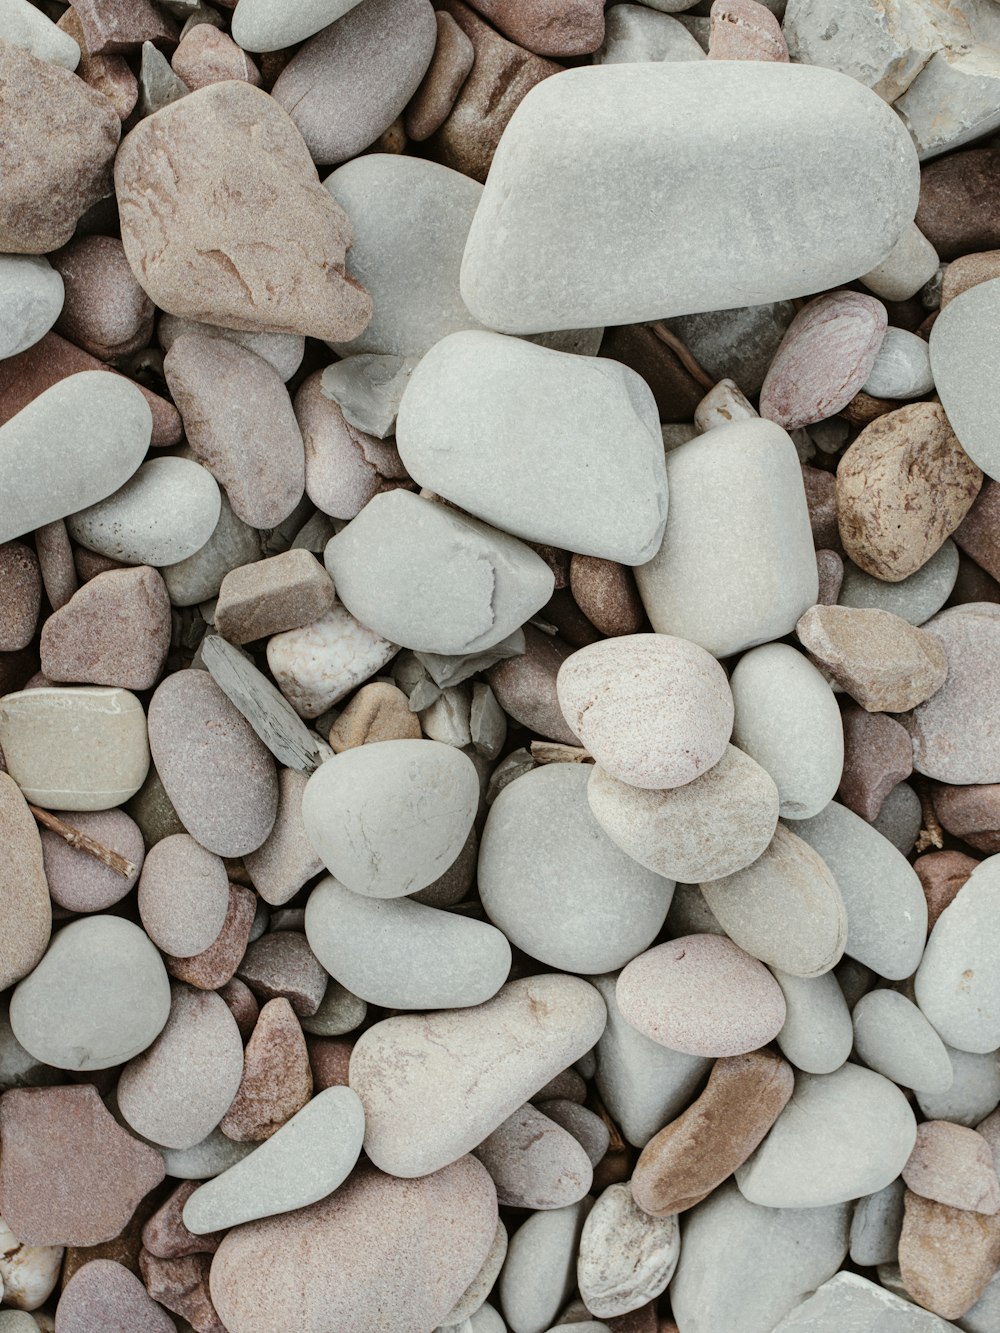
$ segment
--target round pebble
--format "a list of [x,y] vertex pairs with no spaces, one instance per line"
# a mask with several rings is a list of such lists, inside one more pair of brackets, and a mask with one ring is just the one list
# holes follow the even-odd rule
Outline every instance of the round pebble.
[[954,1076],[945,1044],[919,1008],[903,995],[893,990],[880,988],[870,992],[859,1000],[853,1011],[854,1045],[859,1059],[897,1084],[931,1095],[945,1094],[953,1083]]
[[125,897],[137,882],[144,863],[144,841],[138,825],[121,809],[89,812],[56,812],[59,818],[125,858],[135,869],[126,877],[92,857],[83,857],[60,836],[47,829],[40,829],[45,875],[52,901],[69,911],[81,913],[104,911]]
[[229,903],[229,881],[221,858],[208,851],[186,833],[165,837],[149,850],[139,882],[138,905],[144,929],[161,950],[175,957],[189,957],[205,950],[217,939],[225,921]]

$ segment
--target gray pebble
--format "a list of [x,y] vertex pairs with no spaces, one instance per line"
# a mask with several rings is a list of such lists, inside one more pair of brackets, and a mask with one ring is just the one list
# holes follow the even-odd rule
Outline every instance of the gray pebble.
[[504,1316],[513,1333],[546,1333],[575,1288],[575,1265],[582,1229],[594,1201],[588,1196],[578,1202],[559,1209],[533,1213],[512,1236],[499,1283],[499,1294]]
[[888,399],[913,399],[932,393],[935,381],[931,370],[929,348],[926,340],[907,330],[889,326],[863,389],[864,392],[874,397]]
[[905,1185],[900,1177],[876,1193],[859,1199],[855,1205],[850,1234],[850,1256],[853,1262],[864,1268],[887,1263],[896,1263],[898,1258],[898,1244],[903,1221]]
[[[35,344],[54,324],[63,306],[64,291],[62,278],[44,256],[24,255],[0,255],[0,360],[15,356]],[[40,12],[24,0],[13,0],[55,31],[60,32]]]
[[850,1010],[833,971],[814,977],[793,976],[772,967],[772,972],[782,991],[786,1005],[786,1020],[776,1039],[782,1053],[797,1069],[809,1074],[829,1074],[840,1068],[851,1054],[854,1036]]
[[948,1120],[973,1128],[1000,1105],[1000,1051],[978,1054],[965,1052],[945,1045],[952,1068],[953,1078],[951,1086],[943,1093],[916,1092],[917,1103],[925,1118]]
[[901,1086],[932,1095],[945,1094],[952,1085],[953,1073],[945,1044],[919,1008],[903,995],[893,990],[878,988],[861,997],[853,1011],[854,1040],[857,1057],[866,1064]]
[[838,599],[838,605],[862,609],[873,608],[892,612],[914,625],[922,625],[942,608],[953,590],[959,569],[959,551],[950,537],[920,569],[899,582],[889,583],[867,574],[845,557],[843,561],[844,574]]

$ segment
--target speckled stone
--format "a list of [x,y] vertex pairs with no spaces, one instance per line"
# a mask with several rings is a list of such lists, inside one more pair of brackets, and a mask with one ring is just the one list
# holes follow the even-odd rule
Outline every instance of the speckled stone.
[[747,60],[789,62],[788,48],[778,19],[770,9],[754,0],[716,0],[712,7],[708,60]]
[[220,1122],[220,1128],[227,1137],[237,1142],[261,1142],[271,1137],[309,1101],[312,1093],[312,1076],[302,1030],[287,999],[278,997],[263,1005],[253,1033],[245,1049],[242,1080],[231,1104]]
[[228,909],[222,929],[213,944],[201,953],[188,958],[166,957],[167,967],[171,976],[205,990],[213,990],[225,985],[234,975],[244,955],[254,918],[257,899],[251,891],[239,885],[230,884]]
[[18,651],[28,646],[34,637],[41,602],[42,584],[39,562],[34,552],[21,542],[8,542],[0,546],[0,652]]
[[428,138],[443,124],[454,105],[460,91],[474,64],[475,54],[472,42],[447,11],[435,11],[437,33],[433,56],[421,83],[406,108],[404,122],[406,133],[411,141],[420,142]]
[[218,1233],[196,1234],[188,1229],[183,1220],[183,1210],[187,1201],[199,1186],[195,1180],[187,1180],[179,1184],[148,1219],[142,1228],[142,1246],[157,1258],[176,1258],[197,1253],[214,1253],[222,1238]]
[[123,56],[116,54],[94,54],[89,49],[82,25],[75,10],[72,6],[63,12],[57,25],[78,44],[80,54],[76,74],[93,89],[110,100],[121,121],[126,120],[136,106],[139,91],[137,79]]
[[932,795],[935,811],[944,828],[949,832],[962,839],[978,850],[992,854],[1000,850],[1000,785],[994,784],[958,787],[942,784],[935,784]]
[[565,721],[558,703],[557,688],[558,671],[572,650],[565,643],[529,624],[523,627],[525,651],[506,658],[488,670],[487,680],[499,704],[506,714],[539,736],[569,745],[577,745],[577,738]]
[[142,1250],[139,1257],[140,1272],[150,1296],[173,1313],[178,1314],[188,1325],[206,1333],[226,1333],[212,1304],[209,1290],[210,1261],[206,1255],[191,1255],[176,1259],[160,1259]]
[[841,803],[869,822],[876,819],[889,792],[912,773],[912,746],[908,732],[896,719],[885,713],[869,713],[856,706],[848,706],[843,713],[845,755],[843,773],[838,792]]
[[267,646],[267,664],[282,692],[300,715],[307,718],[318,717],[387,663],[399,648],[361,624],[338,601],[329,611],[308,625],[273,636]]
[[52,257],[53,266],[62,278],[65,290],[64,304],[55,325],[57,332],[101,360],[110,361],[146,347],[152,339],[154,312],[153,304],[137,282],[127,262],[120,239],[103,235],[87,235],[75,239]]
[[57,834],[40,828],[45,875],[52,901],[71,912],[86,913],[105,910],[125,897],[137,883],[144,859],[144,844],[141,829],[124,811],[115,809],[91,812],[54,812],[67,823],[129,860],[136,869],[125,878],[92,857],[84,857]]
[[225,867],[220,857],[208,851],[186,833],[165,837],[151,848],[143,866],[138,888],[138,906],[144,930],[163,952],[176,957],[189,957],[201,953],[216,941],[223,927],[229,906],[229,885]]
[[[920,879],[928,907],[928,931],[932,930],[944,909],[949,906],[979,863],[975,858],[956,850],[927,852],[917,857],[912,866]],[[938,793],[934,793],[934,808],[937,813]]]
[[52,915],[39,831],[20,791],[8,773],[0,773],[0,921],[0,985],[6,988],[30,973],[42,957],[49,943]]
[[307,881],[322,870],[324,864],[309,842],[302,816],[301,803],[307,780],[306,774],[287,768],[279,768],[279,790],[278,810],[272,830],[260,848],[244,857],[244,863],[252,882],[260,897],[270,905],[279,906],[290,900]]
[[616,985],[616,998],[624,1018],[646,1036],[676,1051],[712,1057],[737,1055],[760,1048],[778,1034],[785,1017],[785,1004],[780,989],[765,967],[723,936],[691,935],[654,947],[624,967]]
[[228,80],[242,80],[255,87],[261,87],[261,74],[256,64],[230,36],[209,23],[198,23],[184,34],[171,60],[171,67],[192,91],[216,83]]
[[58,610],[68,602],[79,586],[73,558],[73,552],[64,521],[60,519],[44,525],[35,531],[35,545],[45,592],[53,611]]
[[680,1250],[680,1231],[675,1218],[652,1217],[635,1204],[628,1183],[615,1183],[604,1190],[588,1214],[582,1230],[577,1265],[578,1285],[588,1311],[602,1318],[620,1316],[647,1305],[665,1290],[675,1270]]
[[586,1153],[574,1136],[532,1105],[525,1104],[506,1119],[473,1151],[493,1177],[499,1204],[537,1210],[559,1208],[581,1200],[591,1187],[592,1167]]
[[352,698],[331,727],[326,737],[335,754],[360,745],[395,739],[418,739],[422,736],[418,716],[410,710],[407,696],[393,684],[379,681],[362,686]]
[[609,636],[634,635],[641,630],[644,620],[644,612],[632,572],[628,566],[598,557],[573,554],[570,565],[570,585],[574,600],[590,621],[603,633]]
[[979,1299],[1000,1263],[1000,1216],[988,1217],[923,1198],[908,1189],[905,1198],[904,1218],[899,1247],[899,1262],[902,1280],[912,1299],[945,1319],[960,1319]]
[[512,1236],[497,1293],[508,1325],[514,1329],[546,1330],[575,1291],[576,1261],[582,1228],[593,1201],[589,1197],[562,1209],[539,1212],[528,1218]]
[[259,1001],[264,1002],[277,997],[286,997],[298,1017],[310,1017],[317,1012],[323,999],[329,979],[320,961],[311,948],[305,934],[298,930],[282,929],[273,931],[252,942],[239,966],[238,975],[250,988]]
[[984,1137],[973,1130],[944,1120],[929,1120],[919,1126],[915,1147],[902,1173],[903,1179],[912,1192],[952,1207],[989,1215],[1000,1213],[1000,1186],[990,1145]]
[[242,644],[312,623],[333,606],[335,588],[314,555],[302,549],[293,549],[266,559],[246,564],[228,572],[223,579],[215,611],[215,629],[232,643]]
[[134,1329],[145,1333],[173,1333],[175,1326],[166,1312],[149,1296],[140,1280],[121,1264],[107,1259],[94,1259],[78,1268],[59,1296],[57,1317],[59,1333],[87,1333],[99,1327],[105,1333],[131,1333]]

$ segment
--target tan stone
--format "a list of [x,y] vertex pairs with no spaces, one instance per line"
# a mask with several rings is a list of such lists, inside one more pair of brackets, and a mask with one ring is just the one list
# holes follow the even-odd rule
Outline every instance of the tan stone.
[[975,1304],[1000,1265],[1000,1217],[950,1207],[907,1190],[904,1203],[904,1219],[899,1244],[899,1266],[904,1287],[914,1301],[946,1320],[958,1320]]
[[472,43],[450,14],[444,11],[436,11],[437,36],[435,48],[431,63],[419,87],[407,107],[404,120],[406,134],[414,141],[422,141],[435,132],[447,117],[474,63],[474,49]]
[[43,866],[42,847],[37,826],[18,787],[7,773],[0,773],[0,989],[5,989],[28,974],[43,956],[50,938],[52,920],[49,893]]
[[708,60],[747,60],[781,62],[789,63],[789,52],[779,21],[770,9],[754,0],[715,0],[711,9]]
[[93,89],[110,100],[120,120],[124,121],[135,107],[138,97],[138,82],[124,57],[112,54],[92,54],[88,48],[82,25],[74,8],[70,6],[60,17],[57,26],[74,39],[80,47],[81,57],[75,73]]
[[228,35],[209,23],[199,23],[189,30],[180,42],[171,60],[172,69],[192,91],[224,80],[242,80],[255,87],[261,87],[261,74],[255,63]]
[[313,1087],[310,1063],[303,1033],[289,1001],[283,998],[276,998],[263,1005],[257,1024],[245,1050],[243,1078],[233,1103],[219,1125],[223,1132],[236,1142],[262,1142],[272,1135],[309,1101]]
[[114,1239],[92,1247],[68,1247],[65,1252],[60,1285],[64,1289],[79,1268],[95,1259],[108,1259],[122,1266],[135,1275],[139,1275],[139,1255],[142,1248],[141,1232],[145,1223],[155,1210],[160,1198],[161,1190],[154,1190],[142,1199],[130,1219]]
[[267,559],[241,566],[225,575],[219,592],[215,614],[215,627],[230,643],[241,644],[306,625],[317,619],[332,607],[334,600],[334,585],[324,568],[311,552],[300,549],[292,549]]
[[365,744],[398,739],[420,739],[422,732],[417,714],[410,711],[406,695],[397,687],[387,682],[373,682],[362,687],[349,702],[331,727],[328,738],[331,748],[337,753]]
[[944,309],[949,302],[973,286],[1000,276],[1000,250],[987,250],[961,256],[946,266],[941,286],[939,309]]
[[148,1293],[155,1300],[188,1322],[199,1333],[229,1333],[218,1317],[212,1302],[209,1287],[210,1257],[202,1254],[185,1256],[173,1259],[159,1258],[144,1250],[139,1257],[140,1270]]
[[607,636],[621,636],[639,633],[645,621],[645,615],[632,570],[614,561],[573,553],[570,564],[570,589],[578,606],[597,629]]
[[902,1172],[902,1178],[911,1192],[954,1208],[990,1215],[1000,1212],[1000,1187],[990,1143],[973,1129],[944,1120],[928,1120],[918,1126],[915,1146]]

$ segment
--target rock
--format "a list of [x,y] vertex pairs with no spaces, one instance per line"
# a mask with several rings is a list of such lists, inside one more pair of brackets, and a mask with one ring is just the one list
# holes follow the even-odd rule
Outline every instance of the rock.
[[395,686],[385,682],[373,682],[362,687],[352,698],[331,727],[327,739],[336,754],[359,745],[397,739],[421,739],[421,729],[416,714],[410,711],[407,696]]
[[617,363],[563,353],[488,332],[466,331],[447,336],[426,354],[411,377],[398,411],[397,442],[404,465],[415,480],[471,514],[525,539],[635,565],[651,558],[661,539],[668,498],[654,398],[634,372]]
[[[80,54],[76,71],[79,77],[93,89],[110,100],[120,120],[125,121],[135,108],[139,94],[139,87],[136,79],[124,56],[116,54],[94,54],[89,49],[82,25],[75,9],[71,7],[59,18],[57,26],[77,43]],[[156,49],[150,45],[149,50]]]
[[192,1233],[183,1221],[183,1210],[187,1201],[198,1187],[197,1182],[190,1179],[179,1184],[146,1222],[142,1229],[142,1247],[158,1258],[178,1258],[201,1253],[215,1253],[222,1237],[215,1232],[204,1235]]
[[769,845],[777,824],[779,802],[777,788],[764,769],[742,752],[729,745],[722,759],[709,771],[683,787],[659,791],[647,791],[621,783],[595,765],[589,778],[588,797],[594,818],[612,841],[636,861],[666,878],[685,883],[702,883],[734,873],[756,860]]
[[[472,825],[479,801],[479,782],[472,762],[458,751],[439,742],[401,740],[350,749],[328,761],[311,777],[303,798],[303,815],[307,834],[329,870],[351,891],[378,898],[398,897],[428,886],[457,858]],[[399,833],[405,830],[406,838],[400,842]]]
[[790,438],[771,422],[743,421],[720,427],[669,452],[666,465],[670,499],[665,535],[657,553],[636,571],[640,595],[655,631],[691,640],[720,658],[786,634],[817,596],[817,574],[800,465]]
[[245,1050],[242,1078],[234,1098],[219,1124],[223,1134],[238,1143],[266,1141],[309,1102],[312,1092],[312,1078],[302,1031],[288,1000],[280,997],[269,1001],[261,1008],[259,1018]]
[[947,1092],[953,1081],[953,1073],[944,1043],[918,1008],[903,995],[893,990],[880,988],[870,992],[858,1001],[853,1014],[855,1051],[866,1064],[894,1082],[922,1093],[937,1095]]
[[147,1293],[141,1281],[121,1264],[105,1259],[95,1259],[82,1265],[62,1290],[58,1305],[59,1333],[87,1333],[89,1329],[100,1328],[109,1333],[123,1333],[129,1329],[141,1329],[143,1333],[170,1333],[175,1327],[169,1316]]
[[8,771],[28,800],[51,810],[104,810],[123,803],[140,789],[150,765],[145,716],[138,698],[124,690],[87,686],[39,687],[5,695],[0,701],[0,745]]
[[279,374],[257,354],[224,339],[186,332],[173,342],[164,360],[164,373],[173,398],[180,411],[192,451],[224,489],[236,516],[256,528],[273,528],[289,516],[304,495],[304,448],[290,399]]
[[856,1273],[843,1271],[822,1285],[780,1322],[773,1333],[839,1333],[848,1328],[863,1333],[871,1333],[879,1327],[889,1333],[942,1333],[956,1326],[945,1324],[934,1316]]
[[92,1084],[78,1086],[11,1090],[0,1097],[0,1128],[5,1146],[0,1171],[0,1205],[4,1220],[23,1244],[95,1246],[118,1236],[143,1197],[163,1180],[164,1170],[160,1154],[122,1129],[106,1109]]
[[140,118],[147,118],[189,94],[190,90],[185,82],[175,74],[165,56],[150,43],[146,42],[142,47],[138,86],[138,105]]
[[934,391],[934,381],[930,366],[927,341],[904,329],[889,327],[886,333],[868,378],[863,387],[864,392],[876,398],[903,399],[914,398]]
[[183,1180],[200,1180],[213,1177],[248,1155],[253,1149],[253,1145],[236,1143],[225,1136],[218,1128],[210,1134],[199,1144],[188,1150],[163,1150],[163,1159],[171,1176]]
[[279,928],[272,922],[272,931],[252,941],[239,967],[239,975],[261,1002],[279,997],[287,998],[299,1018],[308,1017],[317,1012],[323,1000],[329,979],[302,932],[288,927]]
[[927,1118],[945,1119],[971,1127],[977,1124],[1000,1105],[1000,1064],[995,1053],[983,1055],[971,1054],[945,1046],[953,1073],[953,1082],[946,1092],[937,1094],[919,1093],[917,1099],[920,1109]]
[[736,1173],[739,1189],[750,1201],[766,1207],[810,1208],[827,1206],[875,1192],[891,1182],[902,1171],[916,1140],[916,1121],[905,1097],[889,1080],[870,1070],[848,1063],[829,1075],[799,1074],[793,1095],[761,1146]]
[[251,85],[261,87],[261,75],[256,65],[232,39],[209,23],[201,23],[190,29],[183,36],[172,58],[172,67],[192,91],[225,80],[244,80]]
[[300,1327],[333,1322],[360,1327],[433,1327],[448,1313],[476,1275],[494,1239],[496,1228],[496,1195],[484,1167],[468,1156],[421,1180],[399,1180],[365,1165],[327,1199],[282,1217],[253,1222],[230,1232],[212,1261],[211,1288],[213,1299],[229,1333],[280,1333],[291,1320]]
[[313,718],[325,712],[390,660],[399,648],[359,623],[338,601],[331,609],[309,625],[273,636],[266,645],[268,666],[281,691],[301,716]]
[[217,595],[226,574],[241,565],[259,560],[261,556],[260,534],[236,517],[224,493],[220,492],[222,502],[218,522],[206,543],[186,559],[160,570],[173,605],[180,608],[197,605]]
[[293,549],[269,558],[236,567],[224,576],[215,611],[215,628],[231,643],[242,644],[310,624],[331,609],[334,601],[334,587],[314,556],[308,551]]
[[[69,70],[39,58],[7,39],[0,45],[0,83],[3,87],[8,126],[3,153],[4,176],[11,182],[0,206],[0,252],[11,254],[39,254],[51,251],[68,242],[80,217],[93,205],[110,193],[112,164],[120,135],[120,120],[107,99],[86,85]],[[45,154],[37,152],[40,143],[45,143]]]
[[403,110],[423,78],[435,49],[436,29],[433,12],[427,0],[376,0],[375,6],[354,7],[307,42],[288,62],[271,90],[275,101],[290,114],[316,163],[335,164],[356,156],[376,141]]
[[361,622],[386,639],[412,649],[455,655],[476,652],[495,646],[542,608],[552,594],[553,577],[543,560],[521,542],[447,507],[399,489],[374,497],[348,526],[327,544],[324,559],[342,602]]
[[505,1206],[546,1210],[558,1209],[580,1201],[587,1194],[592,1181],[592,1164],[583,1148],[573,1135],[531,1104],[525,1104],[509,1116],[474,1149],[475,1156],[485,1165],[496,1187],[498,1202]]
[[882,713],[868,713],[852,704],[843,712],[845,751],[844,770],[838,793],[843,804],[870,823],[876,819],[889,792],[912,773],[912,745],[906,729],[894,718]]
[[[531,90],[502,144],[470,232],[463,265],[462,294],[472,314],[495,329],[520,333],[663,318],[731,306],[734,289],[751,305],[833,287],[882,262],[912,218],[917,196],[916,159],[903,129],[886,106],[851,79],[812,67],[775,68],[756,62],[670,62],[642,68],[609,66],[578,70]],[[780,166],[771,170],[763,203],[770,225],[752,234],[726,208],[762,183],[757,166],[774,137],[786,148]],[[685,135],[712,129],[697,145],[704,172],[684,195],[650,196],[650,181],[668,177],[692,149]],[[627,238],[602,265],[595,279],[594,244],[608,235]],[[657,229],[631,228],[638,211],[653,206],[658,215]],[[725,199],[718,195],[716,161],[729,170]],[[757,104],[770,107],[766,129],[747,109]],[[688,238],[682,263],[674,243],[678,234]],[[810,224],[801,228],[803,208],[809,210]],[[864,145],[863,163],[853,149]],[[822,178],[812,174],[823,160]]]
[[325,1036],[336,1036],[354,1031],[364,1022],[367,1010],[367,1003],[330,978],[322,1003],[314,1015],[302,1018],[301,1025],[305,1032]]
[[902,1281],[913,1299],[943,1318],[956,1319],[965,1314],[979,1299],[1000,1263],[1000,1219],[952,1207],[924,1198],[909,1190],[906,1194],[903,1226],[899,1247],[899,1259]]
[[301,364],[304,352],[304,339],[301,335],[232,329],[177,316],[161,313],[157,325],[157,338],[165,354],[170,351],[175,341],[185,333],[192,333],[211,338],[225,340],[254,353],[270,364],[284,383],[290,380]]
[[[792,976],[813,977],[829,971],[840,960],[848,935],[848,916],[837,882],[822,858],[804,841],[779,823],[770,845],[754,863],[738,872],[701,886],[706,903],[731,940],[750,955]],[[774,929],[775,920],[783,923],[780,932]]]
[[853,1262],[863,1267],[886,1263],[897,1263],[898,1241],[902,1225],[905,1187],[901,1177],[881,1190],[857,1201],[852,1218],[850,1256]]
[[527,774],[506,786],[492,805],[482,835],[478,867],[479,888],[486,913],[516,947],[550,967],[591,975],[619,968],[647,948],[657,936],[669,907],[674,884],[633,861],[602,831],[587,802],[588,767],[576,764],[550,764]]
[[867,426],[842,457],[837,472],[837,513],[841,540],[854,563],[876,578],[895,583],[910,576],[925,565],[964,518],[981,487],[982,474],[962,448],[940,404],[920,402],[893,411]]
[[[990,576],[1000,569],[1000,552],[997,547],[996,530],[997,519],[1000,508],[1000,483],[987,481],[961,523],[956,529],[954,535],[956,545]],[[955,600],[967,601],[990,600],[989,596],[963,595]]]
[[[479,1270],[467,1289],[445,1317],[451,1323],[458,1315],[459,1323],[467,1321],[471,1327],[473,1318],[484,1306],[485,1298],[492,1290],[506,1257],[508,1246],[508,1233],[502,1221],[498,1220],[491,1247]],[[485,1308],[487,1319],[493,1314],[489,1306]]]
[[717,1060],[704,1091],[684,1113],[653,1136],[642,1151],[631,1178],[632,1197],[640,1208],[655,1217],[677,1214],[701,1202],[755,1151],[792,1094],[794,1079],[791,1067],[767,1050]]
[[[345,215],[319,185],[306,149],[286,113],[260,89],[232,81],[200,89],[143,121],[128,135],[116,160],[116,184],[125,252],[137,277],[156,305],[174,315],[243,329],[346,339],[356,336],[370,319],[371,299],[345,274],[344,256],[352,235]],[[226,202],[207,229],[203,195],[221,189]],[[294,184],[294,208],[288,205],[289,191]]]
[[167,836],[151,848],[143,866],[138,891],[138,906],[144,929],[158,947],[174,957],[189,957],[201,953],[215,942],[223,928],[229,904],[229,885],[225,867],[220,857],[206,850],[187,834]]
[[[151,415],[136,387],[122,377],[88,372],[68,377],[41,394],[0,427],[0,485],[8,501],[0,531],[0,540],[6,541],[101,500],[116,490],[136,471],[150,442]],[[75,448],[68,456],[59,443],[71,422]]]
[[680,1251],[680,1232],[675,1218],[652,1218],[635,1204],[628,1184],[612,1184],[600,1196],[588,1215],[583,1227],[577,1264],[578,1285],[588,1311],[602,1318],[614,1317],[640,1308],[661,1294],[674,1274]]
[[616,998],[623,1017],[643,1034],[672,1049],[690,1054],[714,1057],[743,1054],[768,1043],[780,1029],[785,1017],[785,1003],[776,982],[762,965],[724,937],[704,934],[684,937],[656,947],[637,957],[622,970],[616,986]]
[[941,402],[960,444],[973,461],[991,477],[1000,478],[1000,456],[989,432],[989,391],[983,391],[981,369],[993,354],[993,322],[1000,304],[1000,282],[994,279],[972,287],[954,299],[940,312],[931,332],[930,345],[932,370]]
[[[0,291],[3,295],[3,314],[0,326],[0,359],[12,357],[33,346],[51,328],[58,316],[63,304],[63,283],[60,274],[43,256],[23,255],[3,255],[0,259]],[[45,23],[44,15],[25,2],[24,9]]]
[[745,60],[789,62],[788,50],[778,19],[766,6],[753,0],[716,0],[711,17],[710,42],[708,56],[709,60]]
[[278,775],[279,793],[277,814],[270,834],[258,849],[244,857],[244,864],[260,897],[270,905],[280,906],[291,899],[306,882],[322,870],[323,864],[309,842],[301,810],[301,803],[307,780],[305,774],[288,768],[280,768]]
[[163,1306],[180,1316],[191,1327],[210,1333],[223,1333],[223,1327],[212,1304],[209,1293],[209,1258],[204,1255],[195,1255],[169,1260],[160,1259],[143,1251],[139,1257],[140,1271],[149,1294]]
[[[932,930],[942,912],[954,899],[979,863],[976,859],[958,851],[927,852],[917,857],[913,865],[921,881],[928,908],[928,931]],[[969,789],[956,789],[963,792]]]
[[600,45],[604,29],[604,14],[595,0],[547,0],[528,12],[514,0],[475,0],[473,7],[492,22],[510,40],[539,55],[548,56],[578,56],[595,51]]
[[242,48],[255,52],[279,51],[293,46],[333,23],[357,4],[359,0],[309,0],[293,14],[288,13],[283,6],[270,0],[241,0],[232,15],[232,30],[234,39]]
[[159,686],[149,704],[150,743],[158,773],[169,796],[186,828],[203,846],[221,856],[241,856],[260,847],[271,830],[277,811],[278,787],[273,758],[245,720],[206,672],[190,670],[175,673]]
[[3,39],[29,52],[38,59],[72,71],[76,69],[80,59],[80,47],[50,19],[25,0],[9,0],[4,6],[3,19]]
[[42,594],[42,582],[38,558],[30,548],[19,542],[0,544],[0,595],[3,599],[3,608],[0,612],[0,652],[16,652],[28,647],[34,638]]
[[484,923],[401,898],[387,901],[352,893],[329,876],[311,892],[306,908],[306,931],[312,949],[329,974],[365,1001],[392,1009],[441,1009],[480,1004],[494,995],[506,979],[510,968],[510,947],[501,932]]
[[[1000,122],[996,106],[997,82],[1000,72],[992,46],[984,43],[971,48],[942,49],[935,52],[914,81],[894,105],[911,135],[922,160],[967,143],[995,130]],[[946,104],[952,110],[942,123],[939,108]]]
[[961,256],[944,267],[940,296],[940,309],[944,308],[950,301],[972,287],[1000,276],[1000,268],[997,251],[992,250]]
[[[946,830],[979,850],[992,854],[1000,849],[1000,792],[995,785],[958,787],[938,783],[932,792],[935,812]],[[972,866],[966,866],[970,873]]]
[[0,899],[0,983],[5,988],[31,973],[42,957],[49,943],[52,916],[39,832],[25,801],[14,780],[5,772],[0,777]]
[[850,1012],[836,975],[831,971],[812,978],[797,977],[772,968],[772,972],[782,991],[786,1004],[786,1020],[776,1039],[782,1053],[798,1070],[813,1074],[828,1074],[839,1068],[851,1053],[854,1037]]
[[942,1120],[929,1120],[918,1127],[916,1144],[902,1174],[908,1189],[922,1197],[959,1209],[990,1215],[1000,1212],[1000,1187],[990,1145],[983,1136],[968,1128]]
[[673,317],[662,322],[683,341],[712,379],[718,380],[730,376],[745,394],[753,395],[759,392],[769,366],[795,313],[795,307],[790,300],[759,305]]
[[454,105],[460,90],[474,65],[475,51],[472,43],[448,11],[435,11],[437,32],[433,56],[422,81],[406,108],[404,123],[407,136],[411,141],[420,142],[428,138],[443,124]]
[[60,519],[35,530],[35,546],[45,593],[54,611],[59,609],[67,603],[77,589],[78,583],[73,557],[73,552],[64,521]]
[[939,265],[937,252],[914,222],[902,232],[899,240],[881,264],[862,276],[861,280],[868,288],[885,301],[905,301],[916,295],[933,277]]
[[359,354],[350,356],[324,369],[319,380],[322,393],[338,403],[348,424],[381,440],[393,434],[401,398],[419,358],[382,354]]
[[151,0],[138,0],[126,6],[113,0],[78,0],[74,7],[83,30],[88,49],[95,54],[130,52],[147,41],[173,47],[177,39],[177,29],[173,20],[163,14]]
[[572,555],[570,567],[570,584],[573,597],[579,607],[598,630],[610,636],[635,635],[642,629],[645,617],[633,574],[627,566],[597,557],[582,555]]
[[507,657],[488,671],[487,678],[497,700],[506,714],[536,734],[569,745],[576,745],[577,738],[564,720],[557,698],[557,676],[563,662],[570,654],[568,646],[531,625],[525,625],[524,630],[524,652]]
[[655,61],[701,60],[705,58],[705,53],[691,32],[675,19],[643,4],[618,4],[606,11],[604,41],[594,55],[594,64],[613,64]]
[[134,866],[133,872],[125,878],[93,857],[83,857],[60,836],[46,829],[40,829],[45,876],[52,901],[71,912],[87,913],[106,910],[126,896],[137,882],[144,860],[144,845],[141,829],[124,811],[114,809],[94,812],[66,812],[58,816],[72,826],[122,856]]
[[891,612],[916,625],[922,625],[944,605],[955,587],[959,566],[959,553],[955,542],[949,539],[914,573],[896,583],[888,583],[861,570],[851,561],[845,559],[843,580],[838,599],[840,604],[861,609],[874,608]]
[[538,1213],[528,1219],[512,1236],[499,1285],[499,1295],[507,1325],[514,1330],[546,1330],[575,1290],[576,1260],[583,1226],[593,1201],[588,1197],[573,1205],[561,1209]]
[[56,325],[59,333],[94,356],[106,361],[124,357],[147,346],[152,339],[154,312],[153,305],[133,276],[120,241],[108,236],[91,235],[78,237],[53,257],[53,264],[65,283],[65,300]]
[[[583,980],[565,975],[544,975],[507,983],[493,999],[471,1009],[389,1018],[364,1031],[351,1056],[351,1085],[364,1103],[366,1118],[365,1150],[373,1163],[405,1177],[425,1174],[455,1160],[482,1140],[556,1073],[591,1048],[602,1031],[607,1017],[601,997]],[[448,1113],[448,1107],[462,1106],[461,1118]],[[496,1057],[499,1051],[507,1053],[501,1064]]]
[[[535,1097],[536,1103],[545,1115],[570,1133],[584,1149],[592,1167],[596,1169],[609,1151],[610,1133],[607,1123],[601,1116],[583,1106],[570,1095],[549,1097],[545,1095],[550,1089],[542,1089]],[[562,1076],[558,1076],[551,1082],[558,1087]],[[564,1073],[580,1078],[575,1069]],[[581,1079],[580,1095],[584,1094],[585,1088]],[[567,1089],[567,1093],[576,1093],[576,1088]]]

